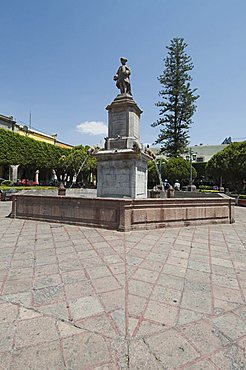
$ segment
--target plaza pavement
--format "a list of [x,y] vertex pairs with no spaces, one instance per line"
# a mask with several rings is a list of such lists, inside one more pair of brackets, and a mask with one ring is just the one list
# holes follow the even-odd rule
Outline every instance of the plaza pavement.
[[95,370],[131,369],[152,370],[166,369],[213,370],[246,370],[246,209],[236,207],[236,223],[231,225],[215,225],[164,229],[123,233],[112,231],[51,223],[5,218],[10,209],[10,202],[0,202],[0,369]]

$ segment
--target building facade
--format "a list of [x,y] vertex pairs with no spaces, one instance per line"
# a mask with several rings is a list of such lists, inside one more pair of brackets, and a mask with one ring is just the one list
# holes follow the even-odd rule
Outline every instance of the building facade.
[[[72,145],[59,141],[57,137],[57,134],[49,135],[40,131],[34,129],[25,125],[17,123],[13,116],[7,116],[0,114],[0,128],[8,130],[17,133],[22,136],[27,136],[32,139],[35,140],[64,148],[72,149],[73,147]],[[19,165],[12,165],[7,170],[4,166],[0,166],[0,178],[4,176],[5,178],[8,177],[11,181],[16,182],[18,178]],[[39,182],[39,170],[36,170],[35,177],[34,181]]]

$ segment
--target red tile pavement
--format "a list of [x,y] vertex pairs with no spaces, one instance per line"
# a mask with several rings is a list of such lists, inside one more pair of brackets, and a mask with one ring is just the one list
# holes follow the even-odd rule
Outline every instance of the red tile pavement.
[[11,204],[1,202],[0,207],[0,369],[52,369],[89,370],[138,369],[145,370],[166,369],[213,370],[246,369],[246,208],[236,208],[236,224],[195,226],[121,233],[107,230],[6,218]]

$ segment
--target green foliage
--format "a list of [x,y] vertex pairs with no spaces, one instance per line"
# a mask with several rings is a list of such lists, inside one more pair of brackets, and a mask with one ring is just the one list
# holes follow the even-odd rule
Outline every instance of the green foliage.
[[13,186],[13,182],[10,180],[5,180],[1,182],[1,185],[4,186],[9,186],[9,187]]
[[71,150],[67,156],[63,156],[59,159],[62,165],[63,170],[72,178],[75,176],[79,176],[80,173],[84,179],[85,178],[88,177],[90,173],[96,174],[96,159],[92,156],[87,153],[89,148],[91,147],[87,146],[84,146],[80,145],[75,147]]
[[197,100],[199,96],[194,94],[197,89],[191,89],[190,82],[192,78],[189,73],[194,67],[190,57],[185,53],[185,49],[188,45],[185,43],[183,38],[173,38],[169,47],[167,45],[168,54],[165,60],[165,69],[162,74],[158,78],[162,86],[162,90],[159,91],[159,95],[163,100],[156,103],[156,105],[161,108],[159,114],[162,117],[152,124],[152,127],[161,126],[160,133],[155,143],[162,144],[161,150],[169,156],[177,157],[184,152],[188,144],[188,130],[192,122],[192,117],[196,109],[195,101]]
[[19,165],[25,168],[25,173],[27,177],[32,177],[33,172],[37,169],[42,170],[55,170],[58,178],[64,179],[65,175],[70,176],[71,179],[80,173],[82,177],[86,179],[91,173],[96,174],[96,159],[90,155],[88,157],[87,152],[90,146],[82,146],[82,145],[69,149],[61,148],[52,144],[37,141],[32,139],[4,129],[0,129],[0,165]]
[[0,129],[0,165],[16,165],[18,164],[27,167],[35,169],[55,169],[59,164],[59,158],[63,155],[67,155],[71,149],[66,149],[58,147],[54,145],[42,142],[37,141],[32,139],[4,129]]
[[199,185],[199,190],[203,191],[204,189],[204,191],[209,190],[213,190],[213,187],[212,186],[204,185]]
[[204,193],[218,193],[222,191],[210,189],[203,189],[199,188],[199,192]]
[[4,186],[0,185],[0,190],[8,190],[12,188],[13,188],[18,191],[25,190],[57,190],[57,187],[53,186],[13,186]]
[[154,160],[152,160],[148,162],[148,189],[150,189],[157,185],[159,185],[159,177],[157,172],[156,167]]
[[202,179],[206,177],[206,162],[194,162],[192,165],[195,169],[197,173],[197,180]]
[[228,146],[222,151],[214,155],[208,162],[206,168],[207,173],[215,182],[219,183],[220,177],[223,179],[223,183],[227,186],[235,190],[240,191],[244,188],[244,183],[246,180],[246,141],[242,142],[237,142],[233,143]]
[[[173,185],[177,179],[181,184],[186,183],[189,181],[190,173],[190,162],[180,157],[176,158],[177,157],[171,157],[166,163],[166,164],[163,169],[163,177],[168,179],[170,184]],[[192,175],[193,179],[196,178],[197,174],[195,169],[196,168],[192,167]]]

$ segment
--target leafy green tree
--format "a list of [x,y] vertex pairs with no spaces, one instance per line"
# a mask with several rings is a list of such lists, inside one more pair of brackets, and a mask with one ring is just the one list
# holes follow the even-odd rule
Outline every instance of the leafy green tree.
[[195,162],[194,161],[193,166],[195,169],[197,173],[197,178],[200,180],[205,178],[206,176],[206,162]]
[[197,89],[192,89],[190,83],[193,80],[189,72],[194,68],[191,57],[186,54],[185,50],[188,45],[185,43],[183,38],[173,38],[171,41],[170,46],[167,46],[168,52],[167,56],[164,60],[165,64],[165,69],[158,79],[162,85],[162,89],[159,91],[159,95],[163,100],[156,103],[156,106],[160,107],[159,118],[156,122],[152,124],[152,127],[161,126],[159,135],[155,143],[157,144],[161,144],[161,151],[166,153],[169,156],[177,157],[181,154],[184,153],[188,144],[188,131],[192,122],[192,117],[196,109],[196,105],[195,103],[199,96],[194,94]]
[[[190,173],[190,162],[180,157],[177,158],[173,157],[168,160],[163,168],[163,172],[162,176],[168,179],[170,184],[173,185],[177,179],[181,184],[185,184],[189,181]],[[192,167],[192,175],[193,179],[196,178],[197,174],[195,169],[196,168]]]
[[91,147],[87,146],[84,146],[80,145],[73,148],[68,155],[65,160],[65,167],[67,171],[67,172],[70,176],[70,178],[76,177],[77,178],[81,173],[83,180],[87,180],[87,178],[91,173],[95,174],[96,168],[96,159],[92,156],[87,153],[89,148]]
[[231,190],[235,190],[239,192],[245,191],[246,171],[246,141],[242,142],[236,142],[231,144],[220,152],[215,154],[208,162],[206,168],[207,173],[216,183],[220,184],[220,178],[222,178],[224,185],[231,188]]
[[71,179],[75,176],[81,175],[83,181],[88,182],[91,173],[95,175],[96,171],[96,159],[91,155],[88,156],[87,152],[90,147],[81,145],[71,149],[61,148],[57,146],[43,142],[37,141],[25,136],[23,136],[0,128],[0,165],[14,165],[19,164],[22,169],[23,173],[26,178],[32,179],[36,170],[44,170],[44,172],[55,170],[58,179],[65,180],[69,175]]
[[[160,182],[160,178],[161,175],[161,179],[163,177],[162,174],[162,168],[164,167],[164,163],[167,161],[158,159],[156,160],[152,160],[148,162],[148,189],[150,189],[157,185],[161,185]],[[158,167],[159,172],[158,172],[156,167]],[[160,175],[159,177],[159,173],[160,173]]]
[[28,137],[22,136],[16,133],[2,129],[0,129],[0,165],[15,165],[19,164],[24,170],[25,176],[31,179],[33,176],[36,169],[44,170],[61,169],[61,164],[60,157],[69,155],[70,149],[66,149],[55,146],[54,145],[34,140]]

